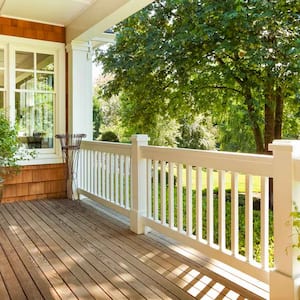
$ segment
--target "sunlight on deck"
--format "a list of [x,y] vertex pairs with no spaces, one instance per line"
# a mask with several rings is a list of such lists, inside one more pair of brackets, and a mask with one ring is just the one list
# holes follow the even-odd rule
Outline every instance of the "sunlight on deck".
[[202,255],[197,256],[190,248],[176,244],[154,232],[147,235],[135,235],[129,230],[128,225],[115,216],[96,210],[85,203],[65,200],[37,201],[2,204],[0,212],[0,236],[1,240],[0,255],[0,300],[33,299],[31,295],[43,299],[129,299],[266,299],[256,295],[224,277],[209,270]]

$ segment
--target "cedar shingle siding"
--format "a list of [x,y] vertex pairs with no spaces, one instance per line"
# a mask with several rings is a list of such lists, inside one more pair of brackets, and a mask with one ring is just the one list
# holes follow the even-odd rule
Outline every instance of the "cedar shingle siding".
[[65,43],[65,29],[64,27],[46,24],[22,20],[13,19],[4,17],[0,17],[0,34],[5,35],[35,39]]
[[[61,164],[47,164],[45,165],[24,166],[19,174],[6,180],[4,189],[3,202],[9,202],[19,200],[30,200],[56,198],[66,198],[66,188],[65,165]],[[3,17],[0,17],[0,35],[4,35],[48,41],[65,43],[65,29],[64,27],[34,22]]]

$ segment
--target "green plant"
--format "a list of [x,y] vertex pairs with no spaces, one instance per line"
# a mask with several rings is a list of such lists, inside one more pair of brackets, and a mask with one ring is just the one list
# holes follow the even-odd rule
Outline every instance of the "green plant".
[[[296,232],[297,240],[295,241],[297,242],[292,245],[293,249],[294,248],[300,249],[300,212],[297,206],[295,204],[295,208],[293,212],[291,212],[292,221],[292,225]],[[296,259],[300,261],[300,255],[298,255]]]
[[110,131],[105,131],[107,132],[102,133],[101,137],[101,141],[117,142],[119,142],[119,138],[118,137],[114,132]]
[[19,144],[17,131],[15,127],[11,125],[4,111],[0,110],[0,180],[10,174],[13,174],[19,171],[18,161],[32,158],[36,155],[34,151],[22,148]]
[[[261,217],[259,209],[253,209],[253,259],[260,264],[261,260],[261,241],[260,237],[261,233]],[[245,194],[239,194],[239,213],[238,211],[239,221],[238,229],[239,235],[239,254],[244,255],[246,250],[245,242],[246,228]],[[214,232],[213,241],[216,245],[218,243],[219,235],[219,208],[218,191],[216,188],[213,193],[213,216],[214,220],[213,223],[214,227],[213,232]],[[232,237],[231,228],[232,213],[231,212],[231,199],[227,198],[225,205],[226,213],[225,215],[226,219],[226,249],[231,250],[231,241]],[[273,221],[273,212],[269,209],[269,267],[274,267],[274,244]],[[207,239],[207,190],[203,188],[202,193],[202,226],[201,230],[202,238]],[[186,208],[187,190],[184,186],[181,191],[182,195],[182,222],[183,230],[186,230],[187,222],[187,213]],[[192,230],[195,236],[197,232],[196,209],[196,189],[192,189]],[[174,226],[178,227],[178,213],[177,209],[178,205],[178,192],[177,187],[174,186],[173,194]],[[157,189],[157,204],[158,218],[161,222],[161,190]],[[166,191],[165,213],[166,211],[166,222],[169,223],[169,187]],[[152,190],[152,209],[151,213],[154,217],[154,205],[155,199],[154,190]],[[299,213],[299,230],[300,228],[300,211]],[[227,194],[230,194],[230,190],[227,190]]]

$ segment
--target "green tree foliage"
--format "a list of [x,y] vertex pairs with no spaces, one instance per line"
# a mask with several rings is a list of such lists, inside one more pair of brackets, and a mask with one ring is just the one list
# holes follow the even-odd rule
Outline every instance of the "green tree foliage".
[[98,138],[100,134],[100,128],[102,120],[102,114],[101,110],[100,101],[94,95],[93,100],[93,138],[94,140],[98,139]]
[[106,132],[110,131],[115,132],[119,136],[123,136],[124,129],[122,128],[121,119],[121,105],[118,97],[115,96],[108,99],[104,99],[94,96],[93,101],[93,133],[94,131],[93,140],[101,140],[101,135]]
[[180,134],[177,138],[178,147],[194,149],[211,150],[215,149],[216,141],[217,129],[213,125],[210,116],[199,115],[191,122],[185,119],[181,120],[180,130]]
[[[300,213],[299,208],[295,205],[294,211],[291,212],[292,225],[296,232],[295,235],[296,235],[294,244],[291,246],[294,248],[300,249]],[[300,255],[297,255],[297,260],[299,260],[300,262]]]
[[219,146],[220,150],[224,151],[245,152],[250,153],[255,151],[255,142],[252,134],[247,111],[246,107],[233,99],[231,99],[231,105],[224,107],[224,113],[219,116],[218,119],[219,136],[218,137]]
[[119,138],[118,138],[117,134],[113,133],[115,132],[109,131],[107,131],[101,134],[101,141],[117,142],[119,142]]
[[179,125],[176,120],[171,118],[167,113],[164,115],[160,113],[156,113],[154,108],[151,107],[151,105],[139,105],[139,102],[135,101],[134,95],[130,96],[124,93],[120,96],[121,108],[120,112],[121,114],[121,123],[123,128],[126,128],[124,134],[125,140],[130,140],[131,135],[140,133],[141,134],[147,134],[150,138],[149,144],[153,145],[168,146],[176,146],[176,138],[178,134]]
[[[105,85],[102,91],[104,96],[109,97],[114,94],[125,93],[127,98],[126,104],[132,111],[136,109],[135,123],[146,125],[155,122],[158,115],[168,119],[181,119],[209,111],[213,113],[215,121],[222,125],[224,141],[228,140],[227,126],[234,123],[241,131],[241,136],[248,136],[250,131],[257,152],[267,152],[267,146],[273,139],[282,137],[282,127],[291,136],[299,129],[299,122],[290,122],[290,118],[299,117],[299,97],[295,96],[299,88],[299,69],[300,33],[299,18],[300,4],[298,0],[250,1],[229,0],[225,1],[213,0],[159,0],[117,26],[116,43],[105,52],[98,51],[96,60],[102,61],[105,74],[114,74],[113,79]],[[232,142],[240,145],[233,147],[241,148],[244,139]],[[290,116],[286,119],[282,112],[289,112]]]

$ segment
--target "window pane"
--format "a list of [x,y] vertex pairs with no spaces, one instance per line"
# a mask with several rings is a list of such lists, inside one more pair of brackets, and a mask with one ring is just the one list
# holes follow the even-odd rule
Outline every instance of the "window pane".
[[2,49],[0,49],[0,68],[4,68],[4,50]]
[[52,94],[37,93],[21,92],[16,92],[15,100],[16,108],[16,120],[18,125],[20,141],[24,144],[28,146],[28,148],[53,148],[53,119],[53,109],[54,95]]
[[53,55],[45,54],[39,54],[38,52],[37,57],[37,70],[44,71],[54,71],[54,57]]
[[19,69],[29,69],[33,70],[34,68],[34,54],[30,52],[16,51],[16,68]]
[[34,88],[34,73],[32,72],[25,72],[17,71],[16,74],[16,89],[20,89],[33,90]]
[[40,90],[49,91],[53,91],[54,89],[54,75],[52,74],[38,73],[37,76],[37,89]]
[[4,70],[0,70],[0,88],[4,88]]

